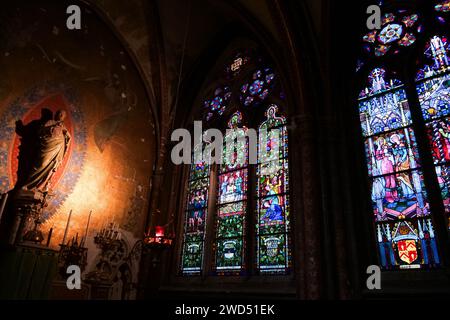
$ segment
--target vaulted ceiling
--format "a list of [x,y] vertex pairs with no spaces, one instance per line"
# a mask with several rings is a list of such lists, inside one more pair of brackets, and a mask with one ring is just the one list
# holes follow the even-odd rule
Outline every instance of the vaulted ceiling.
[[[316,38],[320,38],[323,28],[322,13],[327,0],[288,0],[284,1],[274,0],[239,0],[235,1],[215,0],[192,0],[188,1],[170,0],[157,0],[153,1],[139,0],[116,1],[106,0],[83,0],[99,11],[113,26],[134,55],[147,85],[151,102],[154,107],[155,118],[163,126],[170,122],[171,112],[177,90],[178,81],[193,70],[207,49],[213,47],[222,39],[218,36],[223,35],[230,26],[247,28],[257,34],[267,35],[279,46],[284,46],[283,40],[285,36],[282,32],[284,22],[279,15],[274,14],[274,8],[286,7],[286,3],[293,7],[302,5]],[[183,51],[184,55],[183,69],[180,77],[180,68]],[[162,135],[165,130],[156,124],[157,129]]]

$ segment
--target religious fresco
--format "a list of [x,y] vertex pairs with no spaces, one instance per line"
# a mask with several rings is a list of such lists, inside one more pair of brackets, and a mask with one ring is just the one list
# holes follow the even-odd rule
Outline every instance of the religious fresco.
[[55,195],[46,211],[45,219],[49,218],[61,205],[71,192],[79,177],[82,169],[87,145],[86,138],[86,129],[82,112],[77,105],[78,102],[75,94],[72,89],[54,84],[44,84],[43,86],[34,88],[27,92],[24,96],[19,98],[9,105],[1,116],[2,125],[0,129],[0,138],[2,142],[0,145],[0,153],[6,155],[5,159],[0,168],[0,192],[4,193],[13,188],[17,181],[17,174],[19,167],[18,159],[21,142],[20,135],[16,133],[18,119],[27,125],[39,119],[42,109],[47,109],[54,113],[60,110],[65,110],[67,113],[66,125],[72,138],[72,142],[60,168],[56,173],[52,180],[52,189],[55,189]]
[[[48,114],[56,115],[60,109],[64,111],[63,131],[70,139],[61,162],[52,175],[48,185],[49,195],[48,206],[43,209],[41,229],[44,235],[51,231],[50,247],[57,249],[62,242],[73,245],[82,243],[88,250],[85,274],[101,274],[99,264],[103,263],[109,271],[108,282],[124,276],[136,281],[139,259],[129,257],[138,249],[133,249],[142,238],[149,203],[150,179],[154,162],[154,126],[147,96],[141,77],[126,49],[112,32],[94,12],[83,8],[85,28],[80,33],[58,27],[61,19],[59,12],[65,12],[63,5],[50,6],[48,10],[41,10],[39,6],[27,3],[17,9],[0,22],[3,30],[13,30],[32,18],[35,23],[28,28],[26,34],[11,33],[2,39],[0,46],[0,67],[2,74],[0,81],[0,192],[4,193],[19,185],[21,164],[19,160],[24,145],[21,131],[32,127]],[[112,223],[117,233],[114,249],[123,255],[112,264],[108,257],[111,253],[100,245],[97,236]],[[79,46],[80,42],[84,44],[83,50]]]

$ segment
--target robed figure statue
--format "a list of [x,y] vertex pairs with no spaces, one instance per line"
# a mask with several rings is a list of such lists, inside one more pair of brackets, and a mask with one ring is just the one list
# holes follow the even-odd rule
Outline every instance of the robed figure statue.
[[17,182],[16,188],[29,190],[36,189],[46,192],[52,177],[62,163],[69,148],[71,138],[69,133],[64,124],[64,120],[66,117],[66,111],[60,110],[55,113],[54,119],[42,118],[33,131],[34,139],[26,139],[29,141],[34,140],[29,146],[25,146],[21,151],[27,153],[27,159],[23,159],[27,164],[25,172],[19,172],[20,178]]

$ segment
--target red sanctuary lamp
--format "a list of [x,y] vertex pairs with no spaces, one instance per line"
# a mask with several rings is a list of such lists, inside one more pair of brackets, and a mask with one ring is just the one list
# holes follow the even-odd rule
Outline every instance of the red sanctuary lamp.
[[144,234],[144,242],[148,247],[159,248],[169,248],[172,244],[174,239],[174,235],[171,233],[167,234],[166,226],[155,226],[153,232],[151,231],[147,232],[149,233]]

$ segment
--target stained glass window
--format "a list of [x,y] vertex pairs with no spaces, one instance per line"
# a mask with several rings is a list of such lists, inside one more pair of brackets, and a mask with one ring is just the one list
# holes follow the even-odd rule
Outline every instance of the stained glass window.
[[418,14],[412,13],[408,14],[405,10],[400,10],[396,13],[387,13],[382,17],[380,30],[372,30],[363,36],[363,41],[367,44],[363,45],[367,52],[372,53],[377,57],[381,57],[385,55],[389,52],[398,53],[400,47],[408,47],[416,42],[416,34],[421,32],[422,28],[420,23]]
[[226,77],[229,81],[235,77],[240,74],[244,66],[250,61],[251,61],[250,56],[252,56],[251,50],[244,50],[244,51],[236,53],[234,57],[230,63],[226,65],[225,70]]
[[288,152],[287,139],[286,119],[282,116],[277,115],[278,109],[277,105],[270,105],[265,114],[267,119],[259,126],[258,153],[257,184],[257,194],[258,198],[257,213],[257,267],[260,273],[285,273],[291,264],[290,241],[289,233],[290,227],[289,204],[288,192],[289,188],[287,150]]
[[416,88],[418,95],[422,114],[426,124],[426,130],[438,181],[441,191],[443,202],[448,219],[450,219],[450,193],[449,195],[450,160],[450,68],[448,55],[449,45],[447,38],[443,36],[433,36],[427,44],[425,48],[425,56],[430,60],[431,64],[426,65],[418,71],[416,79],[417,81]]
[[447,1],[442,1],[439,3],[435,5],[435,10],[439,12],[450,12],[450,0],[445,0]]
[[218,87],[214,92],[214,96],[210,99],[204,101],[204,105],[206,118],[206,121],[209,121],[215,115],[222,115],[225,111],[231,97],[231,92],[228,86]]
[[225,146],[223,152],[223,163],[220,168],[220,174],[218,180],[218,192],[216,228],[215,251],[215,269],[218,274],[231,273],[237,273],[245,269],[245,236],[247,204],[248,156],[248,141],[245,136],[246,127],[242,127],[242,115],[239,111],[232,115],[228,125],[229,129],[225,137]]
[[[183,274],[188,274],[193,275],[201,273],[203,261],[206,222],[207,212],[208,195],[209,191],[210,169],[207,159],[203,159],[197,162],[193,161],[190,170],[188,186],[188,192],[184,225],[184,234],[182,254],[182,265],[181,270]],[[202,144],[195,146],[194,153],[199,149],[202,148]]]
[[392,269],[396,268],[405,269],[427,267],[440,264],[428,200],[414,131],[411,126],[412,122],[407,96],[403,85],[399,80],[388,78],[384,69],[376,67],[369,75],[369,86],[361,92],[359,99],[360,120],[365,142],[366,158],[370,180],[372,205],[381,265],[385,269]]
[[240,98],[243,105],[247,107],[251,105],[257,105],[263,101],[268,97],[271,90],[273,86],[275,75],[271,68],[266,68],[258,70],[254,72],[250,81],[243,84],[240,88],[241,93]]
[[[213,85],[207,85],[214,91],[206,91],[201,105],[204,130],[220,128],[224,136],[221,153],[223,162],[208,165],[206,161],[193,164],[190,168],[185,215],[183,243],[181,254],[181,270],[183,275],[209,275],[288,274],[291,269],[291,214],[289,204],[289,185],[286,120],[274,103],[284,104],[285,96],[275,71],[255,49],[246,49],[231,56],[225,66],[221,66],[218,76]],[[209,218],[210,223],[206,225],[207,214],[215,216]],[[211,261],[204,261],[204,257],[211,257]],[[204,265],[209,270],[203,270]]]

